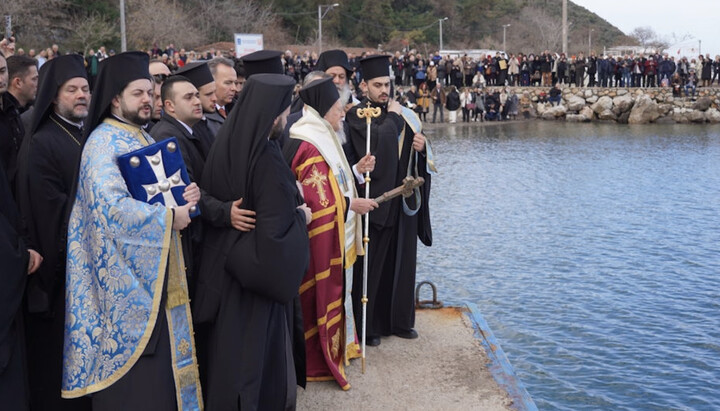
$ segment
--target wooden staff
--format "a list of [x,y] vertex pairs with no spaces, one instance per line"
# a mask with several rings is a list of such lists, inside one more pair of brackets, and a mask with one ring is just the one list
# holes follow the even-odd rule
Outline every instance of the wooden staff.
[[[367,294],[367,284],[369,257],[369,212],[365,215],[364,226],[364,235],[363,239],[364,247],[363,272],[362,311],[362,338],[361,342],[362,360],[362,373],[365,374],[366,364],[366,341],[367,305],[368,301]],[[359,118],[365,118],[367,127],[366,130],[366,154],[370,155],[371,123],[372,118],[380,117],[381,112],[381,108],[377,107],[373,108],[368,101],[367,107],[358,109],[356,113]],[[370,200],[370,171],[365,172],[365,198]]]

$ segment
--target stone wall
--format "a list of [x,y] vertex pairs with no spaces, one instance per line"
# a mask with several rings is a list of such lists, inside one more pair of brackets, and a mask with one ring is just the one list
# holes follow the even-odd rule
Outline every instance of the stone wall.
[[543,92],[547,96],[550,89],[546,87],[514,87],[520,101],[519,114],[549,120],[563,120],[571,122],[581,122],[602,121],[632,124],[661,123],[665,124],[684,123],[720,123],[720,88],[698,88],[694,99],[687,97],[673,97],[671,88],[589,88],[567,87],[563,88],[561,105],[555,106],[541,102]]

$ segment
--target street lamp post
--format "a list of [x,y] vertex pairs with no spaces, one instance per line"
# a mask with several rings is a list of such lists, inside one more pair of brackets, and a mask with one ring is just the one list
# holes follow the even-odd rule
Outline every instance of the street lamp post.
[[563,0],[562,5],[562,51],[567,57],[568,53],[568,38],[567,9],[567,0]]
[[438,20],[439,24],[439,51],[440,53],[443,49],[443,29],[442,27],[443,21],[448,20],[448,17],[444,17],[444,18]]
[[125,4],[124,0],[120,0],[120,18],[121,40],[121,52],[126,52],[127,50],[126,30],[125,11]]
[[506,39],[506,29],[512,25],[510,24],[504,24],[506,25],[502,25],[503,31],[503,51],[507,56]]
[[[318,42],[319,52],[318,54],[322,53],[322,18],[332,9],[339,6],[339,3],[335,3],[330,5],[318,5]],[[323,11],[324,8],[324,13]]]

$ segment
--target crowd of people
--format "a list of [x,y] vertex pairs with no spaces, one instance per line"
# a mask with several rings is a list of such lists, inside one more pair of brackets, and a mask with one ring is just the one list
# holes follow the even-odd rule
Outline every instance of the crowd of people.
[[[114,54],[101,48],[90,56],[60,52],[43,62],[20,53],[7,57],[0,52],[0,253],[3,263],[0,314],[0,395],[7,410],[226,409],[295,409],[296,385],[333,379],[344,390],[351,388],[346,365],[388,336],[415,339],[414,293],[417,241],[432,245],[428,199],[435,159],[416,113],[392,98],[389,55],[364,56],[355,64],[343,50],[325,51],[295,81],[283,53],[264,50],[235,59],[212,54],[201,60],[182,59],[183,51],[135,51]],[[426,180],[407,197],[399,196],[380,203],[372,199],[402,184],[408,176]],[[367,133],[368,117],[374,127]],[[369,200],[359,193],[369,190]]]

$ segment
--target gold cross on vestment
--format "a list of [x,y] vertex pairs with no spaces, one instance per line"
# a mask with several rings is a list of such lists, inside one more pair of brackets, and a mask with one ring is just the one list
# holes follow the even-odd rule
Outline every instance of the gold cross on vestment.
[[323,207],[327,207],[329,203],[324,186],[327,181],[327,176],[323,174],[313,165],[311,175],[302,182],[303,185],[308,186],[313,186],[317,191],[319,198],[319,202]]

